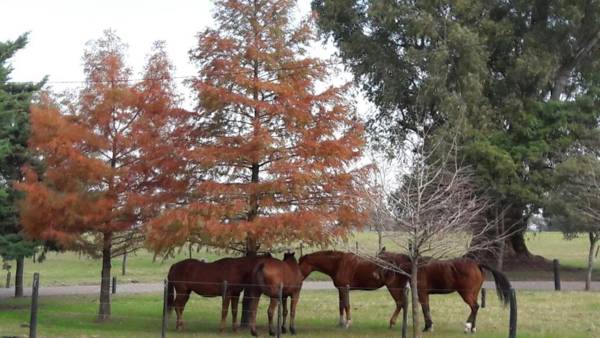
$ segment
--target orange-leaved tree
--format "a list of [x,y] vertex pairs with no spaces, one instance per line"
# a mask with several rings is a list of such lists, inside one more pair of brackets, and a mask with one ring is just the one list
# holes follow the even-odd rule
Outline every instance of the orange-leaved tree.
[[30,146],[31,150],[39,155],[46,167],[42,176],[25,167],[26,179],[18,188],[26,193],[22,203],[21,216],[24,229],[31,237],[54,240],[67,249],[82,250],[102,257],[100,304],[98,318],[104,320],[110,317],[110,295],[111,257],[133,249],[131,239],[141,235],[141,225],[147,218],[155,216],[164,204],[170,202],[182,186],[177,171],[183,168],[183,162],[173,150],[179,143],[178,127],[185,119],[185,112],[176,108],[177,101],[171,80],[171,67],[161,43],[157,43],[148,61],[142,80],[134,82],[124,60],[125,46],[114,32],[106,31],[103,37],[90,43],[84,55],[86,82],[78,97],[58,104],[46,98],[32,108]]
[[196,175],[189,178],[196,182],[186,198],[186,205],[168,210],[148,224],[148,241],[158,252],[191,241],[252,254],[260,250],[283,246],[302,241],[308,244],[326,244],[364,221],[364,213],[357,207],[360,194],[356,179],[363,169],[355,164],[363,149],[363,126],[345,96],[348,86],[325,86],[331,75],[331,63],[307,55],[307,47],[316,40],[311,17],[301,21],[293,18],[295,0],[219,0],[215,2],[214,26],[198,34],[198,45],[190,54],[199,67],[199,75],[189,82],[197,94],[198,103],[194,119],[193,144],[182,151]]

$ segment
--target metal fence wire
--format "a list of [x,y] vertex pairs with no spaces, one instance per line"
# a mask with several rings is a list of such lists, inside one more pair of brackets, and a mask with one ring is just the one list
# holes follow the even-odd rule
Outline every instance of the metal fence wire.
[[[253,301],[262,299],[261,306],[257,311],[257,324],[261,330],[265,330],[264,314],[265,306],[269,298],[261,294],[257,288],[265,286],[257,284],[240,284],[225,282],[206,282],[170,281],[164,280],[164,288],[162,294],[162,311],[155,314],[127,314],[113,313],[110,317],[113,321],[117,320],[128,321],[134,320],[143,321],[146,329],[160,331],[161,337],[167,337],[169,333],[175,330],[173,323],[175,318],[169,318],[168,298],[171,296],[169,292],[169,283],[175,284],[184,283],[193,289],[202,287],[211,289],[213,293],[206,295],[228,299],[219,305],[230,304],[233,299],[239,300],[244,297]],[[273,334],[280,337],[286,324],[290,324],[291,310],[286,307],[292,304],[285,299],[291,296],[283,292],[285,288],[302,285],[286,285],[282,284],[277,286],[277,294],[270,298],[278,304],[273,314],[276,325]],[[36,272],[33,279],[29,324],[29,337],[37,337],[38,318],[43,318],[47,314],[39,311],[39,300],[40,276]],[[335,289],[319,290],[328,296],[342,297],[342,291],[348,291],[346,300],[353,310],[365,308],[371,310],[372,302],[359,301],[350,299],[350,290],[365,290],[359,287],[346,286]],[[388,288],[388,292],[401,291],[405,300],[401,318],[400,328],[397,332],[397,336],[406,337],[409,324],[410,302],[410,290],[408,286],[404,288]],[[517,306],[515,289],[511,289],[509,300],[509,319],[507,328],[508,338],[514,338],[517,334]],[[332,301],[328,302],[321,301],[310,303],[310,312],[318,314],[324,314],[319,316],[319,321],[330,321],[325,314],[332,313],[337,313],[336,302]],[[219,321],[207,325],[206,319],[201,320],[189,314],[183,318],[186,328],[191,326],[194,330],[204,325],[203,330],[214,329],[216,324],[223,330],[223,322]],[[88,311],[62,311],[48,315],[52,316],[89,318],[93,314]],[[227,317],[231,323],[234,314],[228,312],[228,307],[215,312],[221,318]],[[306,321],[302,321],[302,330],[305,334],[311,330],[322,331],[323,327],[312,327]],[[486,291],[484,287],[480,293],[481,309],[487,306]],[[238,306],[237,314],[238,318],[247,311],[241,305],[241,301],[235,301]],[[197,297],[191,301],[187,301],[187,308],[205,300]],[[438,292],[453,291],[457,290],[428,290]],[[230,324],[225,324],[225,328],[231,330]],[[380,292],[387,292],[383,286]],[[6,335],[0,328],[0,335]],[[214,302],[209,306],[214,308]],[[336,325],[332,321],[332,328]],[[192,335],[197,333],[191,330]],[[380,303],[377,310],[381,309]],[[390,332],[386,331],[388,337]],[[176,313],[171,316],[176,317]],[[215,293],[216,288],[219,292]],[[390,310],[394,309],[393,305]]]

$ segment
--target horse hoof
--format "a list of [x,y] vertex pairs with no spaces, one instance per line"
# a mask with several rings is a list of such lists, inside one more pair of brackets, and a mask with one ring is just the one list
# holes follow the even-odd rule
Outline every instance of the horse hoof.
[[474,327],[471,329],[471,333],[474,333],[472,334],[476,333],[477,330],[476,327]]
[[255,329],[251,329],[251,335],[255,337],[259,336],[258,335],[256,330]]
[[285,326],[282,326],[281,329],[281,333],[286,334],[287,332],[287,330]]
[[348,320],[348,322],[347,320],[344,327],[347,329],[351,326],[352,322],[352,320]]
[[472,324],[470,322],[466,322],[468,323],[465,323],[465,327],[464,332],[466,333],[470,333],[472,329]]
[[269,335],[271,336],[275,336],[275,332],[271,330],[269,330]]
[[291,335],[296,335],[296,331],[295,327],[290,327],[290,331]]

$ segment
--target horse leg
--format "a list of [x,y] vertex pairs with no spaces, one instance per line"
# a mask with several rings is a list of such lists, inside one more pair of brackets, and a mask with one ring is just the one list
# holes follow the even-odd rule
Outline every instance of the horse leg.
[[176,329],[179,330],[183,330],[184,325],[183,322],[183,314],[184,308],[189,298],[191,291],[192,290],[186,290],[180,293],[178,291],[175,299],[174,304],[174,305],[177,317]]
[[389,324],[389,328],[391,329],[396,323],[397,318],[401,310],[403,309],[405,300],[404,299],[404,288],[388,288],[389,293],[390,293],[394,300],[396,304],[396,306],[395,310],[390,319]]
[[232,328],[233,332],[237,332],[237,322],[238,304],[240,295],[238,293],[237,295],[233,295],[231,298],[231,303],[232,323]]
[[299,300],[300,293],[298,290],[297,292],[291,295],[290,310],[290,332],[293,336],[294,335],[296,334],[295,321],[296,307]]
[[433,331],[433,323],[431,317],[429,303],[428,304],[429,297],[427,293],[420,290],[419,291],[419,301],[421,304],[424,317],[425,325],[423,332]]
[[349,291],[350,290],[346,289],[345,294],[345,305],[346,319],[345,328],[349,328],[350,327],[352,322],[351,317],[351,311],[350,300]]
[[282,297],[282,305],[281,303],[282,309],[282,322],[281,331],[283,334],[287,333],[286,325],[286,321],[288,313],[287,302],[287,297]]
[[344,316],[345,304],[345,289],[341,287],[339,289],[338,287],[339,297],[339,316],[340,314],[339,321],[339,326],[344,328],[345,324]]
[[222,309],[220,327],[220,332],[222,332],[225,330],[226,320],[227,315],[230,301],[230,297],[228,293],[226,293],[222,298]]
[[268,315],[268,321],[269,335],[274,336],[275,334],[272,323],[273,321],[273,315],[275,310],[277,306],[278,301],[277,298],[271,298],[267,313]]
[[256,320],[258,305],[260,299],[261,293],[258,292],[250,294],[250,328],[252,336],[257,336],[256,324]]
[[465,302],[470,306],[471,312],[465,324],[465,328],[464,332],[467,333],[471,332],[474,333],[476,332],[476,318],[479,307],[477,300],[478,291],[474,288],[471,290],[460,290],[459,293]]

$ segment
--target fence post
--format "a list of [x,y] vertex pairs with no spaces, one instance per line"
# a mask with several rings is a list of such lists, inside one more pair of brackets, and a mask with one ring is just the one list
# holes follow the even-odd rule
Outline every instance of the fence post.
[[38,305],[39,283],[39,273],[35,272],[33,278],[31,306],[30,320],[29,329],[29,338],[37,338],[37,323]]
[[112,294],[115,294],[116,292],[116,277],[113,276],[112,279]]
[[510,309],[509,338],[516,338],[517,336],[517,308],[516,293],[515,289],[511,289],[510,294]]
[[481,290],[481,308],[485,308],[486,306],[486,290],[487,289],[483,288]]
[[123,253],[122,264],[122,275],[125,276],[126,274],[127,257],[128,255],[126,250],[124,254]]
[[278,292],[278,296],[277,317],[277,322],[276,337],[279,338],[281,337],[282,316],[283,292],[283,283],[280,283],[279,289]]
[[358,241],[355,242],[356,248],[356,252],[358,255],[359,249],[359,245]]
[[408,313],[410,297],[409,296],[410,287],[408,282],[407,282],[404,288],[403,293],[404,299],[402,321],[402,338],[407,338],[407,329]]
[[11,276],[11,271],[7,271],[6,284],[6,288],[10,288]]
[[167,316],[167,309],[168,289],[168,281],[166,278],[164,281],[163,303],[163,310],[162,321],[161,336],[162,338],[166,338],[166,332],[168,323]]
[[555,289],[556,291],[560,291],[561,289],[560,272],[559,267],[559,261],[558,259],[554,259],[553,261],[554,281]]

